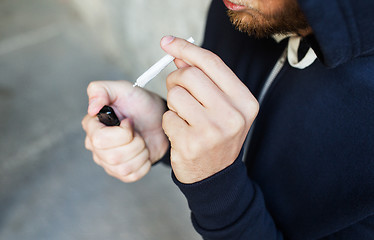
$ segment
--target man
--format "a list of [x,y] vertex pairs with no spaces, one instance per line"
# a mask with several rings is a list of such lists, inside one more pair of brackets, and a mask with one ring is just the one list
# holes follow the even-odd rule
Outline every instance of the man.
[[[374,33],[374,2],[367,0],[348,1],[294,0],[213,0],[209,13],[204,46],[200,48],[180,39],[168,36],[162,39],[161,46],[168,53],[176,57],[175,63],[178,69],[167,78],[167,109],[160,98],[126,82],[94,82],[88,87],[89,103],[88,115],[83,119],[83,126],[87,133],[86,147],[93,152],[93,159],[110,174],[126,182],[136,181],[148,172],[152,164],[158,161],[169,149],[174,181],[187,198],[194,227],[206,239],[374,239]],[[104,104],[113,106],[122,120],[120,127],[105,127],[94,116]]]

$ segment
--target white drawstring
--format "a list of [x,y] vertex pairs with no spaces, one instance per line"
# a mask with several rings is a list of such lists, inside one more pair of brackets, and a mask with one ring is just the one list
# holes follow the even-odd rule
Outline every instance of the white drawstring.
[[310,47],[308,51],[302,60],[298,61],[298,49],[300,44],[301,38],[300,36],[292,36],[289,38],[288,45],[288,51],[287,56],[289,64],[294,68],[303,69],[311,65],[317,58],[317,57],[313,49]]
[[295,34],[276,34],[272,36],[274,40],[278,43],[286,38],[289,38],[288,42],[287,51],[287,58],[290,65],[295,68],[302,69],[303,69],[311,65],[317,58],[317,57],[313,49],[310,47],[308,51],[302,60],[298,61],[298,50],[302,37],[299,36]]

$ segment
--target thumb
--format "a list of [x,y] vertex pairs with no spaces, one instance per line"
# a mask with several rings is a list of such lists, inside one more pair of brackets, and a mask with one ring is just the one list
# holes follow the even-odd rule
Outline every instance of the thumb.
[[122,120],[119,126],[114,126],[106,127],[102,128],[101,142],[103,143],[103,147],[104,149],[117,147],[122,146],[128,144],[133,141],[134,137],[134,133],[131,122],[128,118]]
[[96,81],[90,83],[87,88],[87,93],[89,100],[88,110],[88,114],[92,116],[96,115],[104,105],[110,105],[111,99],[110,92],[108,86],[106,86],[105,82],[101,81]]
[[131,140],[134,138],[134,130],[132,120],[130,118],[126,118],[122,120],[119,127],[120,127],[126,131],[127,133],[128,138]]

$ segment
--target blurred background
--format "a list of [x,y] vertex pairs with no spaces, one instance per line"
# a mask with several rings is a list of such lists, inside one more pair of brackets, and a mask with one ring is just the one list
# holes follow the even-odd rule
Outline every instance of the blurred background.
[[[89,82],[96,80],[116,80],[125,79],[133,81],[150,66],[165,54],[159,47],[160,37],[170,34],[185,38],[193,36],[198,44],[202,42],[209,0],[9,0],[0,0],[0,216],[0,239],[60,240],[71,239],[122,239],[137,240],[158,239],[167,240],[171,239],[186,240],[201,239],[193,230],[186,201],[172,181],[170,175],[170,169],[162,165],[155,166],[148,175],[139,182],[126,184],[110,177],[92,161],[91,155],[84,147],[84,133],[81,127],[81,120],[86,113],[87,103],[86,88]],[[172,65],[146,87],[165,97],[165,78],[173,69]]]

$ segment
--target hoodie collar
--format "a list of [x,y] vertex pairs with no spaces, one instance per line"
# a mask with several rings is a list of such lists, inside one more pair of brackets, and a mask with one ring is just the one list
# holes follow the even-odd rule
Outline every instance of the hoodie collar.
[[[313,33],[320,50],[317,54],[322,63],[331,68],[333,68],[362,55],[370,55],[374,54],[374,13],[373,15],[374,4],[374,0],[332,0],[328,1],[322,0],[298,0],[300,6],[313,30]],[[316,49],[314,45],[312,49]]]

